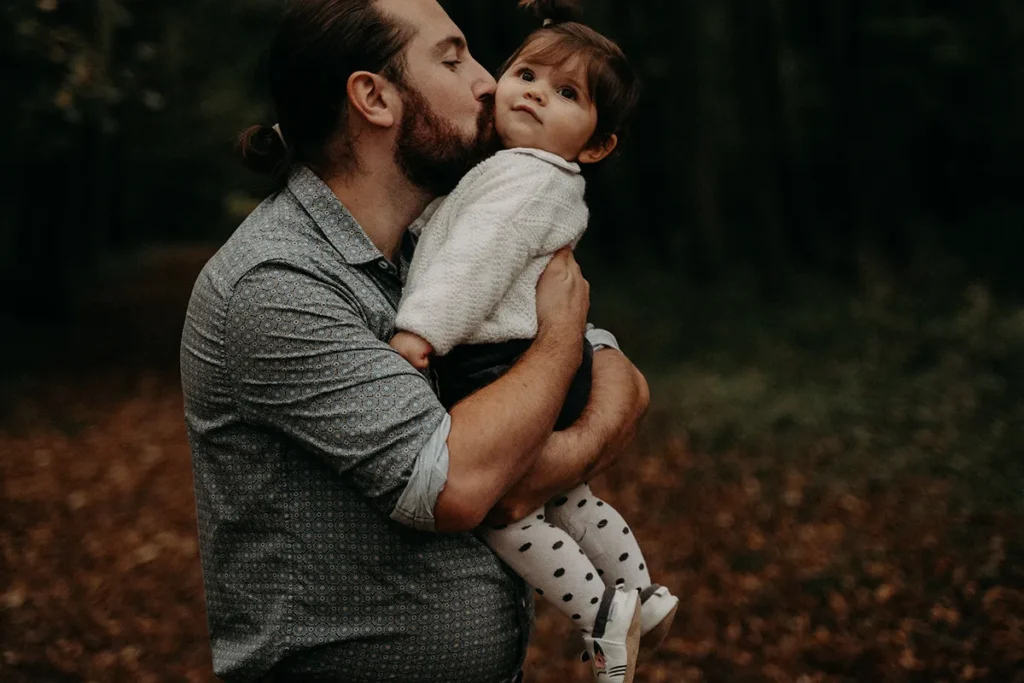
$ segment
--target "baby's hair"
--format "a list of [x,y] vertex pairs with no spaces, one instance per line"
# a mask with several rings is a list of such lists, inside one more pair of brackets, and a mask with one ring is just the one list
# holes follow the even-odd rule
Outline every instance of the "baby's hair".
[[580,21],[582,17],[582,6],[580,0],[520,0],[519,5],[522,8],[532,12],[544,21],[550,19],[553,23],[559,23],[575,21]]
[[532,62],[549,66],[560,65],[575,57],[582,60],[586,68],[589,95],[597,110],[597,126],[594,134],[587,143],[588,147],[604,145],[613,134],[622,139],[626,124],[639,99],[639,81],[621,48],[614,42],[581,22],[581,3],[577,0],[520,0],[519,6],[533,12],[540,18],[547,20],[543,27],[534,31],[500,69],[502,75],[518,60],[525,55]]

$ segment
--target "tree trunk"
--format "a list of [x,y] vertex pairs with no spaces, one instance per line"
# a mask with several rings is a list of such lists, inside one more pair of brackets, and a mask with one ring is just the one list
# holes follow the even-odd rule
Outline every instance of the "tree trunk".
[[788,265],[785,236],[781,216],[780,170],[784,168],[784,133],[779,78],[779,58],[775,19],[771,6],[765,1],[750,3],[743,0],[732,0],[731,4],[737,81],[736,85],[738,112],[744,146],[748,156],[747,177],[753,231],[749,238],[756,249],[753,256],[759,275],[763,293],[770,297],[777,296],[783,288]]
[[692,23],[694,29],[688,37],[691,48],[681,56],[692,63],[693,100],[696,109],[690,134],[690,176],[694,183],[691,195],[695,204],[695,233],[702,258],[702,266],[698,272],[704,279],[715,280],[725,269],[725,253],[719,213],[718,176],[715,142],[716,134],[713,109],[714,89],[712,85],[718,72],[705,66],[715,63],[710,36],[715,6],[712,0],[695,0],[689,17],[683,17]]
[[664,264],[671,269],[683,269],[688,276],[698,281],[711,281],[720,274],[723,264],[722,241],[719,231],[717,196],[717,173],[711,117],[709,113],[710,83],[701,66],[709,61],[709,47],[705,27],[711,7],[710,0],[682,0],[670,4],[649,21],[659,29],[654,35],[666,51],[658,56],[672,67],[673,79],[661,74],[659,82],[645,84],[646,97],[658,97],[660,92],[677,91],[682,93],[674,105],[665,100],[645,105],[658,115],[646,133],[652,138],[638,141],[642,148],[659,157],[647,163],[662,169],[654,180],[659,187],[646,186],[644,192],[657,192],[663,219],[653,247],[662,257]]
[[800,108],[802,79],[789,24],[793,6],[789,0],[770,0],[776,33],[779,57],[780,141],[779,168],[782,215],[788,237],[788,250],[796,263],[806,269],[816,264],[818,256],[812,217],[813,197],[808,186],[807,164],[808,154],[803,134],[804,127]]
[[835,233],[837,250],[834,265],[839,274],[849,279],[856,279],[858,272],[858,254],[862,219],[861,206],[865,198],[860,170],[859,147],[863,143],[860,77],[861,48],[860,41],[860,25],[862,14],[861,0],[834,0],[828,4],[834,49],[832,57],[832,74],[829,80],[833,85],[832,96],[836,126],[835,145],[835,175],[838,181],[836,229]]

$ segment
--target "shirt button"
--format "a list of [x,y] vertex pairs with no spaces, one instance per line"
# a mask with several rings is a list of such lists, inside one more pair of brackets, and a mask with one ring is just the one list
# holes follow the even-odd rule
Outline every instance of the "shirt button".
[[525,598],[522,598],[520,602],[521,606],[521,607],[525,609],[527,605],[527,602]]
[[389,264],[385,261],[382,261],[378,262],[379,267],[383,270],[388,270],[389,268]]

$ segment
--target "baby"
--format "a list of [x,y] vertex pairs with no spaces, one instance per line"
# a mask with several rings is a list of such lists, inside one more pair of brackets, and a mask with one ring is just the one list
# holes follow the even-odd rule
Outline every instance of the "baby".
[[[624,123],[636,103],[638,87],[634,73],[618,46],[592,29],[568,18],[566,2],[521,1],[548,17],[503,66],[495,97],[495,128],[505,148],[469,172],[450,196],[435,201],[411,229],[421,232],[397,316],[392,346],[417,368],[435,370],[442,402],[448,407],[502,375],[529,346],[537,331],[536,284],[556,250],[577,244],[589,222],[580,165],[602,162],[616,147]],[[640,639],[654,648],[666,636],[679,602],[665,587],[652,583],[639,546],[624,519],[584,484],[513,525],[481,529],[482,536],[499,557],[580,629],[597,680],[632,682]],[[555,427],[565,429],[579,417],[589,398],[592,346],[584,344],[584,356]]]

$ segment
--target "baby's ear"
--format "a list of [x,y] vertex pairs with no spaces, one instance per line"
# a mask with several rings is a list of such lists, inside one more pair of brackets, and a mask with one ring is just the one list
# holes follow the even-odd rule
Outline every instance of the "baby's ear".
[[603,143],[595,144],[583,150],[580,154],[578,160],[582,164],[593,164],[602,160],[612,153],[617,146],[618,140],[616,135],[612,133]]

